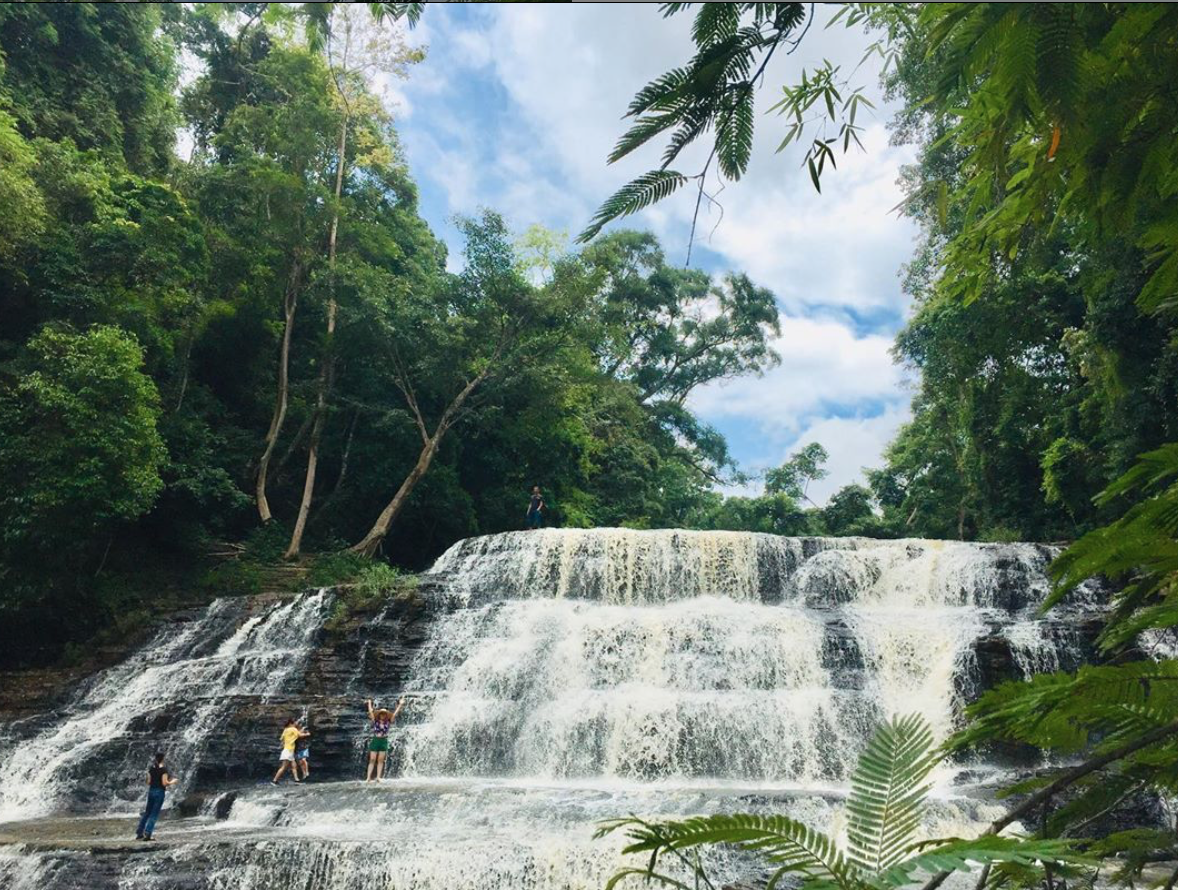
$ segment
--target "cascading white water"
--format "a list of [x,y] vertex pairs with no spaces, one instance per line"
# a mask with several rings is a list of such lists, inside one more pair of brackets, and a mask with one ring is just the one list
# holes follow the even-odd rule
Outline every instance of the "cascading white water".
[[[328,593],[320,591],[276,606],[272,611],[240,621],[238,604],[231,600],[215,600],[196,621],[162,630],[155,639],[128,660],[98,676],[76,703],[51,726],[0,757],[0,822],[47,814],[82,796],[118,808],[120,801],[139,801],[144,772],[154,746],[166,741],[168,764],[182,782],[174,791],[182,794],[204,738],[223,716],[234,695],[261,695],[281,691],[287,680],[300,672],[309,651],[310,637],[322,624]],[[157,716],[166,722],[151,740],[133,739],[134,726],[152,723]]]
[[[1039,627],[1027,613],[1046,591],[1042,548],[860,539],[800,540],[753,534],[596,530],[522,533],[461,541],[434,568],[465,605],[440,621],[408,687],[427,709],[425,720],[407,731],[404,762],[406,775],[731,781],[803,785],[846,781],[860,747],[881,718],[920,710],[942,739],[953,730],[974,641],[992,624],[1019,621],[1018,628]],[[1048,637],[1018,636],[1019,652],[1052,651],[1043,659],[1058,661]]]
[[[249,844],[190,842],[161,856],[133,858],[118,874],[123,890],[157,886],[161,870],[196,888],[448,888],[597,888],[621,864],[619,839],[591,840],[597,820],[631,813],[654,817],[737,811],[786,812],[837,832],[841,823],[839,799],[859,751],[881,718],[920,710],[942,738],[956,726],[963,703],[983,682],[977,647],[986,640],[1004,645],[1012,671],[1070,666],[1079,639],[1064,622],[1046,623],[1034,611],[1048,588],[1044,570],[1051,553],[1044,546],[854,539],[790,539],[740,533],[597,529],[511,533],[461,541],[440,558],[421,586],[435,617],[403,688],[410,702],[393,741],[397,777],[379,786],[350,783],[243,791],[219,831],[247,833]],[[84,698],[92,711],[110,708],[96,729],[85,728],[85,708],[18,749],[9,760],[25,779],[0,788],[20,801],[54,799],[53,789],[70,783],[66,763],[41,768],[60,742],[82,735],[91,747],[116,737],[130,715],[150,712],[137,698],[180,674],[203,676],[203,686],[242,683],[227,663],[255,659],[263,682],[266,665],[296,666],[324,610],[306,599],[281,623],[272,618],[231,636],[233,655],[188,648],[183,631],[101,679]],[[948,767],[941,774],[928,832],[956,835],[994,817],[995,804],[973,798]],[[10,873],[41,874],[20,858]]]

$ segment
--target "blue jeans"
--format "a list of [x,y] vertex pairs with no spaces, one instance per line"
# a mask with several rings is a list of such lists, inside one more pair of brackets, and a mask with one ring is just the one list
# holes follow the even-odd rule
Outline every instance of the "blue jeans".
[[161,788],[149,788],[146,807],[141,817],[136,833],[136,837],[149,836],[153,834],[155,825],[161,811],[165,798],[165,790]]

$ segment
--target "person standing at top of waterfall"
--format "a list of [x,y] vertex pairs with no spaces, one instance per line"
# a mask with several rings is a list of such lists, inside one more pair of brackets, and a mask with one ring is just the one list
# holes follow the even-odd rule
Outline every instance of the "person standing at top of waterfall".
[[299,771],[296,761],[296,744],[303,738],[309,737],[310,733],[299,728],[293,718],[287,720],[281,735],[280,765],[272,781],[272,785],[278,785],[282,775],[289,768],[295,783],[300,783]]
[[543,516],[546,506],[542,496],[540,486],[535,484],[532,488],[529,505],[526,515],[526,524],[528,529],[537,529],[543,526]]
[[164,764],[164,753],[156,752],[147,773],[148,794],[146,805],[137,827],[136,838],[142,841],[151,841],[153,837],[154,827],[162,809],[167,789],[178,782],[178,779],[170,776]]
[[367,700],[368,717],[371,723],[371,737],[368,747],[368,761],[366,781],[378,781],[382,780],[389,746],[388,734],[392,724],[404,705],[404,696],[402,696],[391,713],[386,709],[375,710],[371,699]]

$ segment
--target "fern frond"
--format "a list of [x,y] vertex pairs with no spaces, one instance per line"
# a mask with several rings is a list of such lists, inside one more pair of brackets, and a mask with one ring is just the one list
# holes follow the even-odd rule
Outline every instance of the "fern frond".
[[373,2],[367,4],[375,20],[380,21],[386,18],[396,20],[405,19],[411,28],[416,27],[424,11],[425,3],[419,2]]
[[674,112],[669,112],[663,114],[640,117],[618,140],[607,159],[608,163],[614,163],[643,145],[655,136],[678,123],[681,119],[681,115]]
[[577,238],[578,243],[584,243],[592,239],[609,222],[620,217],[635,213],[671,194],[687,182],[687,177],[678,171],[668,170],[655,170],[642,175],[624,186],[602,204],[590,224]]
[[653,871],[661,854],[716,844],[731,844],[742,850],[759,854],[778,867],[777,873],[799,873],[809,881],[819,882],[844,890],[860,890],[858,869],[847,860],[831,839],[801,822],[782,816],[737,814],[700,817],[680,821],[650,822],[636,818],[613,820],[603,824],[597,833],[598,837],[623,828],[631,842],[623,850],[624,854],[651,853],[648,871]]
[[703,3],[693,23],[692,36],[697,46],[704,47],[731,37],[736,33],[741,13],[740,5],[735,3]]
[[676,68],[661,75],[638,91],[628,108],[626,116],[630,117],[639,115],[651,110],[665,111],[670,109],[682,95],[683,88],[691,82],[691,74],[687,68]]
[[852,778],[852,791],[847,801],[849,850],[853,862],[868,871],[875,872],[887,870],[902,858],[921,820],[924,799],[928,791],[927,778],[940,757],[930,751],[934,739],[927,723],[920,715],[910,715],[882,724],[861,754]]
[[973,840],[955,841],[897,863],[869,880],[869,884],[882,890],[890,890],[912,883],[918,873],[936,874],[942,872],[970,871],[977,865],[1002,862],[1030,865],[1045,863],[1086,865],[1093,864],[1091,860],[1075,852],[1074,842],[1067,840],[1033,840],[993,835],[986,835]]
[[752,89],[750,84],[729,112],[721,117],[717,129],[717,157],[721,173],[730,180],[739,180],[747,168],[751,155],[754,131],[754,102]]

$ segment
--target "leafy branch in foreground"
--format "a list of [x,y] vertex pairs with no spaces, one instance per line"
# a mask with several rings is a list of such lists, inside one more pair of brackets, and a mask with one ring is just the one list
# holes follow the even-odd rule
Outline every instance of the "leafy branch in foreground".
[[[751,157],[754,128],[754,92],[771,58],[782,44],[797,45],[801,38],[789,39],[814,13],[802,3],[701,3],[691,34],[697,52],[686,65],[663,74],[637,92],[625,115],[635,121],[618,141],[608,160],[613,164],[660,135],[669,133],[660,166],[623,187],[606,201],[577,240],[584,242],[594,238],[609,221],[635,212],[668,195],[691,179],[698,182],[695,215],[697,220],[708,173],[714,161],[722,178],[736,182],[744,173]],[[669,168],[682,151],[708,132],[715,132],[714,143],[701,171],[691,177]],[[644,194],[644,184],[658,181],[668,186],[644,202],[634,198]],[[690,2],[663,4],[663,15],[669,17],[691,6]]]
[[[1102,576],[1125,584],[1113,597],[1113,606],[1099,640],[1103,652],[1117,660],[1110,664],[1081,666],[1077,671],[1037,675],[1024,682],[1007,683],[989,692],[969,708],[970,726],[951,743],[957,748],[993,741],[1022,743],[1057,752],[1088,751],[1089,758],[1078,765],[1047,772],[1007,793],[1034,792],[1006,818],[1029,812],[1069,787],[1077,791],[1043,823],[1044,835],[1077,834],[1142,792],[1175,794],[1178,783],[1178,659],[1141,657],[1166,653],[1159,637],[1178,624],[1178,443],[1144,454],[1136,466],[1107,488],[1097,499],[1104,505],[1126,497],[1137,500],[1119,520],[1080,539],[1052,564],[1057,587],[1043,608],[1048,609],[1095,577]],[[1124,862],[1118,880],[1130,881],[1151,858],[1173,859],[1174,834],[1122,833],[1102,837],[1089,851],[1106,858],[1118,855]],[[1161,652],[1149,651],[1152,641]]]
[[[736,182],[745,174],[752,154],[755,123],[755,94],[776,51],[785,45],[791,54],[814,23],[815,5],[800,3],[700,3],[691,34],[697,52],[686,65],[664,73],[637,92],[624,116],[635,119],[607,158],[611,165],[661,135],[669,133],[660,166],[629,183],[604,202],[578,240],[591,241],[608,222],[640,210],[693,180],[698,184],[688,250],[688,261],[703,198],[712,198],[704,189],[714,162],[720,181]],[[801,141],[812,127],[818,128],[803,157],[814,187],[820,191],[820,178],[827,164],[836,166],[835,148],[841,143],[843,152],[849,151],[852,142],[862,150],[858,110],[875,106],[839,67],[827,60],[801,78],[800,84],[784,86],[782,98],[769,109],[792,119],[777,152]],[[904,4],[860,3],[843,5],[829,23],[886,30],[889,39],[871,43],[862,61],[878,54],[886,67],[893,62],[899,34],[911,29]],[[689,175],[668,169],[682,151],[708,133],[714,134],[711,149],[699,173]],[[673,186],[643,203],[632,199],[644,182],[662,173]],[[666,18],[690,8],[693,3],[667,3],[661,7]]]
[[[622,830],[630,841],[622,853],[650,855],[646,867],[627,867],[613,876],[605,888],[611,890],[628,877],[639,877],[675,888],[714,887],[699,859],[699,849],[723,844],[760,858],[773,870],[765,888],[771,890],[787,875],[800,876],[809,890],[889,890],[914,884],[923,875],[972,870],[975,866],[1004,863],[1041,871],[1044,865],[1080,865],[1088,861],[1074,852],[1070,841],[1058,839],[1034,840],[988,834],[972,840],[952,838],[916,842],[929,788],[928,777],[941,756],[933,747],[931,730],[921,716],[912,715],[883,723],[867,745],[852,776],[852,790],[847,802],[849,850],[843,851],[829,836],[787,816],[740,814],[707,816],[675,821],[653,822],[634,817],[603,822],[595,837]],[[683,878],[659,870],[660,858],[678,862]]]
[[1133,641],[1141,632],[1166,630],[1178,624],[1178,443],[1172,443],[1140,456],[1137,464],[1108,487],[1095,501],[1101,507],[1126,497],[1138,500],[1120,519],[1081,538],[1052,565],[1057,587],[1047,605],[1052,605],[1081,586],[1087,578],[1101,575],[1126,584],[1114,595],[1114,611],[1099,640],[1103,650],[1111,650]]

